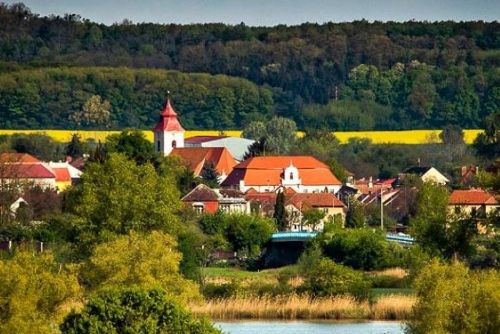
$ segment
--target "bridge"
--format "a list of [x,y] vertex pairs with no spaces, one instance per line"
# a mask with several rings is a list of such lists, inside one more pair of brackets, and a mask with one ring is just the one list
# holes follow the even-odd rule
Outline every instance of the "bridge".
[[276,232],[272,234],[271,238],[271,242],[305,242],[312,239],[317,236],[318,232]]

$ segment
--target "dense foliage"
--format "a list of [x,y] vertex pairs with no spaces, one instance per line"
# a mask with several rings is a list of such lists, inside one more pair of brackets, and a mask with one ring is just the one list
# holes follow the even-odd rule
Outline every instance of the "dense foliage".
[[[455,123],[465,127],[479,127],[482,118],[498,109],[500,104],[499,75],[499,55],[498,22],[375,22],[359,21],[348,23],[303,24],[298,26],[254,27],[217,24],[167,25],[125,22],[108,26],[83,20],[77,15],[42,17],[33,14],[23,5],[0,5],[2,31],[0,35],[1,85],[14,98],[8,99],[0,93],[0,115],[13,114],[7,127],[61,127],[71,111],[79,111],[91,96],[96,94],[111,102],[111,120],[118,126],[151,126],[156,111],[161,107],[167,88],[173,91],[177,107],[189,128],[219,128],[239,127],[250,119],[270,113],[292,118],[302,127],[308,124],[336,129],[432,127],[441,127],[448,123]],[[118,76],[108,69],[94,69],[90,75],[82,74],[79,68],[16,72],[19,68],[57,66],[78,66],[145,67],[228,75],[245,78],[257,84],[274,88],[260,88],[246,81],[203,75],[186,75],[158,70],[141,71],[140,79],[128,69],[120,68]]]
[[53,253],[34,254],[30,251],[19,251],[10,258],[0,260],[0,333],[28,333],[43,334],[53,332],[66,313],[65,306],[69,307],[75,302],[82,292],[78,283],[74,267],[64,265],[55,261]]
[[161,290],[155,289],[147,290],[136,288],[115,288],[106,290],[91,298],[84,308],[81,313],[71,313],[60,326],[61,332],[66,334],[101,333],[111,334],[118,333],[142,334],[173,333],[200,334],[221,333],[205,320],[199,320],[174,302]]
[[408,324],[407,332],[412,334],[437,333],[473,333],[490,334],[497,333],[500,326],[499,312],[500,308],[500,291],[498,287],[500,283],[500,276],[498,272],[493,270],[487,271],[473,272],[461,263],[444,264],[434,261],[423,269],[416,279],[415,283],[418,299],[413,312],[413,318]]

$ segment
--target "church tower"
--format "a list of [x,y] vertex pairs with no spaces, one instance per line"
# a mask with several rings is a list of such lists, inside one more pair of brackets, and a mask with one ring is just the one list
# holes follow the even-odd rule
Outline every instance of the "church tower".
[[179,122],[176,113],[171,105],[170,98],[167,98],[166,104],[163,110],[160,114],[160,119],[153,130],[154,134],[154,138],[155,152],[161,152],[165,156],[169,155],[173,149],[177,147],[181,148],[184,147],[184,133],[185,131]]

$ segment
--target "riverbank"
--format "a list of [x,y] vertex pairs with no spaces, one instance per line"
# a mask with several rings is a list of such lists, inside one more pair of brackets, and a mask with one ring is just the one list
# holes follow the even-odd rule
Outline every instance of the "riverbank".
[[357,302],[353,297],[345,296],[326,298],[317,298],[313,299],[306,296],[290,295],[278,297],[237,297],[209,300],[203,304],[190,306],[192,312],[200,316],[207,316],[213,319],[218,320],[255,319],[290,320],[405,320],[409,319],[412,308],[416,300],[415,296],[407,295],[392,295],[380,296],[374,303],[364,302]]

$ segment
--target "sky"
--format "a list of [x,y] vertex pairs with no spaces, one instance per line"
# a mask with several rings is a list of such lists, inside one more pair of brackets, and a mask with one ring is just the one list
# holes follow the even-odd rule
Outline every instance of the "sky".
[[364,19],[371,21],[393,21],[422,20],[432,21],[443,20],[480,20],[489,21],[500,20],[500,0],[83,0],[18,0],[12,1],[0,0],[6,3],[24,2],[33,12],[43,16],[52,14],[63,15],[67,13],[76,14],[95,22],[110,24],[129,19],[135,23],[145,22],[162,23],[196,23],[219,22],[234,24],[244,23],[253,26],[271,26],[279,24],[293,25],[308,22],[322,23],[327,22],[343,22]]

